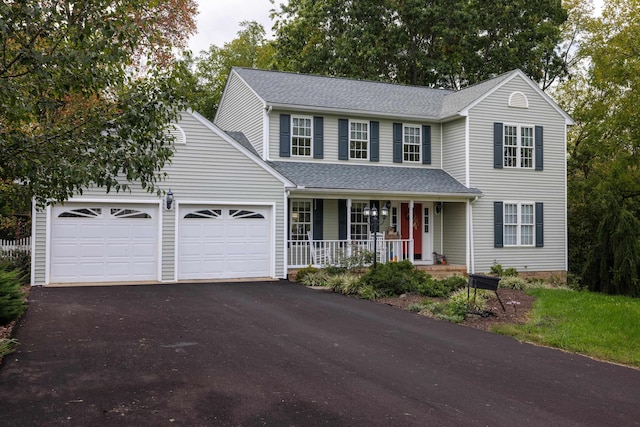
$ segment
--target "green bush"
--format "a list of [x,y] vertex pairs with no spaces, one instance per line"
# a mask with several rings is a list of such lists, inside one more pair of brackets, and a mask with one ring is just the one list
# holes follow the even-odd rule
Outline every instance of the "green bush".
[[295,278],[296,281],[302,283],[306,276],[312,273],[316,273],[320,270],[317,268],[312,266],[308,266],[297,271]]
[[523,290],[528,288],[528,282],[523,279],[519,277],[513,276],[506,276],[501,279],[499,283],[499,287],[504,288],[518,290]]
[[327,282],[329,277],[324,271],[315,269],[318,271],[314,271],[306,273],[300,283],[306,286],[316,287],[317,286],[327,286]]
[[364,285],[360,284],[358,291],[358,296],[363,299],[371,300],[375,300],[384,296],[380,292],[369,285]]
[[398,262],[391,262],[383,264],[378,264],[376,269],[371,268],[360,278],[360,283],[365,286],[370,286],[381,293],[381,295],[388,296],[398,295],[412,291],[420,286],[420,284],[428,281],[430,277],[424,272],[416,269],[414,265],[408,260]]
[[341,293],[347,295],[355,295],[359,294],[360,283],[358,277],[347,273],[342,274],[334,276],[330,276],[327,280],[327,284],[334,292]]
[[[345,248],[337,254],[336,264],[335,267],[344,271],[362,270],[366,265],[370,265],[373,261],[374,256],[373,251],[367,250],[354,245],[349,252]],[[349,253],[350,251],[350,255],[346,255]]]
[[30,251],[21,250],[17,250],[10,256],[4,255],[0,255],[0,270],[9,271],[18,270],[21,284],[27,284],[30,278],[31,260],[31,255]]
[[487,303],[492,296],[493,295],[489,291],[478,289],[475,295],[475,303],[474,300],[474,295],[472,290],[469,294],[467,289],[460,289],[453,293],[450,298],[450,302],[454,303],[458,308],[464,305],[465,311],[485,311]]
[[18,270],[8,271],[0,270],[0,325],[5,325],[16,319],[26,311],[26,305],[21,288],[20,274]]
[[422,282],[416,284],[414,289],[410,290],[424,296],[442,298],[448,298],[451,294],[453,292],[461,288],[466,287],[468,281],[464,277],[458,276],[453,276],[447,278],[438,280],[428,277],[426,281]]
[[466,317],[467,309],[466,300],[457,300],[444,303],[436,301],[426,300],[419,303],[415,303],[411,304],[407,307],[410,312],[417,312],[438,319],[444,320],[456,323],[462,322]]
[[501,264],[494,263],[494,265],[492,265],[490,270],[490,274],[495,275],[499,277],[517,277],[518,275],[517,269],[512,267],[505,269],[504,270]]

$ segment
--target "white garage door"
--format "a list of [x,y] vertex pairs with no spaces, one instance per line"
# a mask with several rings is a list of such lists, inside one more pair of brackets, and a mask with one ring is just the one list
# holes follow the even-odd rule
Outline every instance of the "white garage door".
[[250,278],[270,276],[270,208],[261,208],[241,206],[181,206],[179,210],[178,239],[178,279]]
[[153,280],[157,279],[157,223],[158,207],[107,205],[69,205],[54,207],[52,211],[51,265],[50,283],[130,281]]

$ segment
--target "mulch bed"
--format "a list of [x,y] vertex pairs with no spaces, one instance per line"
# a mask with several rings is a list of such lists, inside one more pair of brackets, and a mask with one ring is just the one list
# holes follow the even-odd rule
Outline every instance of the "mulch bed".
[[[505,306],[505,311],[503,311],[497,298],[490,299],[487,304],[487,312],[485,316],[474,314],[469,314],[461,324],[467,326],[485,330],[490,330],[493,326],[501,324],[524,324],[528,319],[528,315],[532,307],[534,300],[532,296],[527,295],[524,291],[508,289],[499,289],[500,298]],[[385,304],[402,309],[407,310],[408,306],[414,303],[418,303],[428,299],[445,302],[445,299],[431,298],[414,294],[406,294],[399,297],[389,297],[377,299],[377,302]]]

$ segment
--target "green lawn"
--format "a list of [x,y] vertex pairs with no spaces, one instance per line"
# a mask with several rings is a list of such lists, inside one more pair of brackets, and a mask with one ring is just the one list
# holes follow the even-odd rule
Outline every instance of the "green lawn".
[[640,367],[640,299],[618,296],[612,296],[589,292],[580,292],[565,290],[535,288],[526,292],[537,299],[527,324],[496,327],[494,332],[512,336],[520,340],[546,345],[590,356],[595,358],[633,366]]

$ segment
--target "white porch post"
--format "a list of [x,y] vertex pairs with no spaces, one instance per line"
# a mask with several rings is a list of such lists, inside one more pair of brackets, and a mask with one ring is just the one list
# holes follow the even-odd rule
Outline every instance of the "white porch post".
[[409,237],[410,241],[409,250],[409,256],[412,263],[415,263],[414,250],[414,226],[413,228],[414,220],[414,201],[410,199],[409,204],[409,221],[408,225],[409,229]]
[[351,235],[350,231],[351,229],[351,217],[352,199],[348,198],[346,202],[346,208],[347,210],[346,214],[347,224],[346,226],[347,230],[347,255],[349,258],[352,254]]

